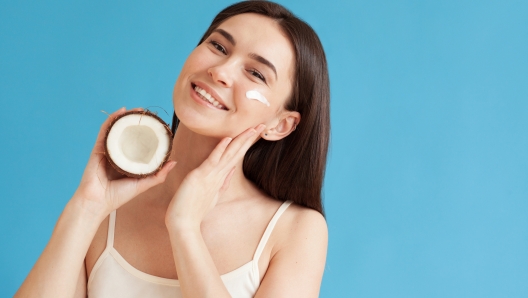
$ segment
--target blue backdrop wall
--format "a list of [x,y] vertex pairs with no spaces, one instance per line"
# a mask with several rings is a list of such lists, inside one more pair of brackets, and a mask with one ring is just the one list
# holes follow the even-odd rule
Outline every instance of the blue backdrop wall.
[[[329,62],[332,97],[332,143],[324,190],[330,241],[321,297],[528,297],[528,1],[394,1],[372,0],[340,1],[289,0],[280,2],[313,26],[323,42]],[[104,115],[99,110],[113,111],[120,107],[159,106],[170,112],[172,87],[184,61],[216,13],[232,1],[36,1],[2,1],[0,5],[0,100],[6,111],[0,118],[2,166],[0,170],[1,199],[0,218],[0,297],[12,296],[42,251],[63,208],[75,190]],[[166,122],[170,118],[160,111]]]

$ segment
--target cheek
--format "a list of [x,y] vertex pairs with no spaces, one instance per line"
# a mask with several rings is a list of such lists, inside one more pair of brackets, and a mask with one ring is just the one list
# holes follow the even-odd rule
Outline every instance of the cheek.
[[276,118],[277,113],[276,110],[277,108],[273,106],[269,107],[256,100],[246,98],[244,91],[240,99],[241,102],[238,106],[238,110],[240,116],[239,120],[246,124],[247,127],[254,127],[262,123],[269,124],[272,120]]
[[197,54],[193,52],[187,59],[183,65],[182,69],[180,73],[180,77],[185,77],[203,68],[204,67],[202,59],[197,59]]
[[267,99],[263,94],[256,90],[250,90],[245,93],[245,97],[250,100],[254,100],[268,107],[270,106],[270,104]]
[[188,84],[189,80],[192,76],[200,73],[200,71],[207,70],[207,66],[211,63],[207,60],[211,60],[208,56],[203,54],[203,47],[198,47],[193,50],[186,60],[179,74],[174,86],[173,93],[173,101],[181,94],[187,92]]
[[246,86],[237,93],[239,100],[240,106],[244,108],[248,113],[256,114],[260,118],[268,118],[276,116],[281,109],[284,105],[283,94],[279,95],[275,93],[264,90],[261,88],[256,88],[254,84]]
[[187,75],[208,69],[214,62],[215,57],[211,54],[209,49],[203,45],[201,45],[193,50],[186,60],[183,66],[181,71],[180,76],[184,76]]

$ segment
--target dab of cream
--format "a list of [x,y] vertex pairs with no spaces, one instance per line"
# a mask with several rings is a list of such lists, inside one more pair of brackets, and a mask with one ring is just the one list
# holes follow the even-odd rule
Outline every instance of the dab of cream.
[[251,91],[247,91],[246,93],[246,97],[249,99],[253,99],[258,101],[264,104],[269,107],[270,105],[270,104],[264,96],[260,93],[257,91],[253,90]]

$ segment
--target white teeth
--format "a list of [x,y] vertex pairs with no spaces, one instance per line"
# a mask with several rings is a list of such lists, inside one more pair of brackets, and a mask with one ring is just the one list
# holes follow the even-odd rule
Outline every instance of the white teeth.
[[194,90],[202,96],[202,98],[206,100],[212,104],[216,107],[222,109],[224,109],[224,106],[222,105],[216,100],[208,93],[203,89],[195,85]]
[[204,90],[202,88],[199,92],[201,95],[207,98],[208,93]]
[[194,89],[206,99],[210,102],[211,102],[211,104],[214,99],[210,94],[205,91],[205,90],[198,87],[197,87]]

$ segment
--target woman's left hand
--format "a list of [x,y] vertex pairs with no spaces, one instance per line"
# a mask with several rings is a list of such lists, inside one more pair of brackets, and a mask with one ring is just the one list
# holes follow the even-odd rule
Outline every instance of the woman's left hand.
[[189,173],[184,179],[173,197],[166,214],[165,221],[167,226],[182,228],[199,228],[202,221],[205,216],[216,204],[219,198],[227,189],[237,163],[242,160],[246,152],[259,137],[260,133],[265,129],[265,125],[261,124],[255,128],[251,128],[245,131],[233,139],[229,138],[222,139],[209,156],[200,166]]

